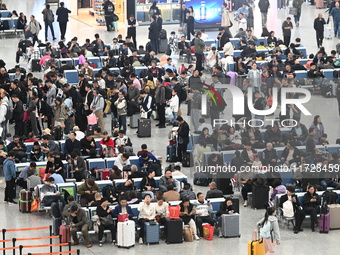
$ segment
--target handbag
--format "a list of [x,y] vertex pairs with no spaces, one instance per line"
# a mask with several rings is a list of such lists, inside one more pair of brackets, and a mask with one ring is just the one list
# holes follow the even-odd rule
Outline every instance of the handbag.
[[147,112],[141,112],[141,117],[142,119],[146,119],[147,117]]
[[290,7],[289,12],[290,15],[296,16],[298,13],[298,8],[292,7]]
[[31,203],[31,211],[30,209],[31,212],[35,211],[39,209],[39,198],[35,198]]
[[106,99],[105,102],[106,102],[106,106],[104,112],[104,113],[108,114],[110,112],[111,108],[111,103],[112,105],[111,101]]
[[87,117],[88,125],[93,125],[97,124],[97,116],[93,113],[88,116]]
[[291,201],[287,201],[283,203],[283,216],[287,217],[291,218],[289,217],[294,217],[294,212],[293,205]]
[[187,226],[186,225],[183,229],[183,233],[184,239],[186,242],[193,242],[193,234],[191,228]]
[[122,213],[118,214],[118,222],[124,222],[128,220],[129,220],[129,214],[125,213]]
[[113,219],[111,214],[110,214],[105,217],[100,217],[100,223],[104,226],[108,226],[113,224]]

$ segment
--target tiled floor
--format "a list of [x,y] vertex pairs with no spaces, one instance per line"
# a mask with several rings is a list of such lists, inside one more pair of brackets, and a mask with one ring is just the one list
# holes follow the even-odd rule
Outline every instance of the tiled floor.
[[[263,210],[256,210],[241,207],[241,238],[221,239],[216,237],[212,242],[201,240],[197,242],[167,245],[162,241],[160,245],[145,246],[136,244],[136,247],[129,250],[114,248],[107,243],[100,249],[96,240],[94,248],[86,249],[83,245],[79,246],[82,254],[106,254],[110,252],[117,254],[139,254],[145,252],[152,254],[172,254],[176,253],[185,254],[218,254],[245,255],[247,251],[247,242],[250,238],[256,223],[264,214]],[[334,230],[327,234],[312,233],[309,228],[309,220],[305,220],[305,232],[294,235],[291,230],[281,229],[282,245],[277,248],[276,254],[280,255],[301,254],[338,254],[339,245],[338,239],[340,231]],[[305,105],[313,115],[321,115],[325,127],[325,131],[329,136],[329,140],[332,144],[340,135],[339,122],[336,98],[323,98],[319,96],[313,96],[310,102]],[[1,221],[0,228],[16,228],[46,226],[51,224],[51,218],[43,213],[24,214],[18,213],[18,206],[5,205],[0,201],[0,215]],[[317,10],[309,5],[304,4],[299,28],[294,28],[292,38],[301,37],[303,45],[307,47],[308,53],[316,53],[315,32],[313,28],[313,21],[319,12],[325,13],[325,9]],[[99,33],[104,42],[108,43],[118,34],[105,32],[105,27],[92,27],[76,20],[71,17],[66,35],[67,41],[76,35],[82,44],[86,38],[92,39],[94,33]],[[153,126],[157,123],[153,122],[152,138],[137,138],[134,130],[127,131],[136,150],[144,143],[148,144],[149,148],[165,158],[167,141],[166,137],[169,129],[159,129]],[[6,4],[10,10],[15,9],[19,12],[23,11],[28,16],[33,13],[37,18],[43,25],[41,12],[45,2],[41,0],[28,0],[24,2],[16,0],[7,0]],[[13,67],[15,63],[15,53],[19,37],[3,37],[0,41],[0,58],[6,62],[8,68]],[[277,36],[281,37],[281,25],[289,10],[275,10],[275,1],[271,1],[272,8],[270,9],[268,25],[270,30],[276,31]],[[5,238],[20,237],[41,236],[49,234],[42,231],[40,233],[34,232],[9,233]],[[145,45],[147,41],[147,27],[138,27],[137,43]],[[261,29],[259,8],[255,7],[255,34],[259,36]],[[338,39],[325,40],[324,45],[328,53],[338,43]],[[231,96],[226,94],[228,106],[224,113],[223,118],[231,119]],[[302,116],[301,122],[309,126],[312,121],[313,116]],[[175,24],[165,26],[168,32],[179,29]],[[210,38],[216,37],[217,31],[208,31]],[[48,242],[36,241],[23,244],[45,244]],[[195,191],[206,191],[206,188],[196,186]],[[190,169],[183,169],[184,173],[191,177]],[[46,248],[38,250],[29,250],[33,252],[47,252]],[[58,36],[59,34],[58,26],[55,22],[54,27]],[[186,117],[186,106],[183,111],[188,123],[191,120]],[[110,126],[110,121],[107,117],[105,123]],[[231,30],[235,35],[236,24]],[[120,27],[120,33],[125,34],[124,29]],[[44,34],[40,33],[40,38],[44,39]],[[0,197],[4,196],[1,191]],[[277,111],[275,116],[279,115]]]

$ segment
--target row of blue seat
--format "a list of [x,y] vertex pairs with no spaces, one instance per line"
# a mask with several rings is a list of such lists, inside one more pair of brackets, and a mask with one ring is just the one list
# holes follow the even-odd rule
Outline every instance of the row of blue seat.
[[14,33],[23,32],[23,29],[18,29],[17,26],[18,22],[18,18],[4,18],[7,17],[8,16],[2,16],[3,18],[0,18],[0,21],[2,24],[7,21],[8,23],[8,29],[5,29],[1,32],[8,33]]

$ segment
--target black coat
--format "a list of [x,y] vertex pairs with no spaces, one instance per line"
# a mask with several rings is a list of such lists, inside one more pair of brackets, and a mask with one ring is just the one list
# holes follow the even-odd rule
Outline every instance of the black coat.
[[23,103],[20,99],[18,102],[14,104],[13,116],[13,120],[17,122],[18,121],[22,121],[23,119],[24,111],[23,107]]
[[188,144],[189,142],[189,131],[190,131],[188,123],[184,121],[184,123],[180,125],[179,126],[178,130],[179,142],[182,138],[183,144]]
[[324,26],[326,23],[323,17],[321,20],[318,18],[317,17],[314,21],[314,29],[319,32],[323,32],[324,30]]
[[70,16],[67,14],[71,13],[71,11],[64,7],[59,7],[56,12],[57,17],[58,15],[57,21],[60,22],[67,22],[69,21],[68,17]]
[[259,8],[261,13],[267,13],[268,11],[268,9],[270,5],[269,0],[260,0],[258,4]]
[[159,38],[159,33],[160,29],[159,28],[159,24],[155,21],[153,21],[150,25],[149,30],[149,34],[148,38],[151,40],[155,40]]

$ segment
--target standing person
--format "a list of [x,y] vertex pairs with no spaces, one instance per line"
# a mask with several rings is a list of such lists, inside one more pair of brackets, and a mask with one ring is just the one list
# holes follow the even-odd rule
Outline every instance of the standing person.
[[186,121],[185,122],[181,116],[178,116],[176,120],[178,121],[179,127],[177,131],[178,139],[177,153],[179,162],[182,162],[182,157],[184,152],[185,153],[187,150],[187,146],[189,142],[189,133],[190,129],[188,124]]
[[159,117],[159,124],[155,125],[158,126],[160,128],[165,128],[165,113],[166,99],[165,97],[166,91],[165,84],[164,86],[162,78],[158,77],[156,81],[157,88],[155,92],[155,100],[157,109],[157,113]]
[[105,20],[108,33],[109,32],[111,27],[112,27],[113,18],[114,10],[115,12],[115,7],[113,3],[109,0],[106,0],[104,4]]
[[48,38],[48,28],[49,26],[52,34],[53,40],[56,40],[53,27],[54,17],[53,11],[50,9],[50,5],[48,4],[46,4],[46,8],[42,11],[43,17],[45,24],[45,41],[48,41],[47,36]]
[[229,12],[228,8],[227,3],[223,2],[222,7],[222,13],[220,14],[221,16],[221,27],[225,28],[225,30],[226,32],[228,28],[231,27],[230,13]]
[[57,9],[56,14],[58,17],[57,21],[59,22],[59,26],[61,35],[61,40],[65,40],[65,35],[67,27],[67,23],[69,20],[69,13],[71,13],[72,12],[68,9],[64,7],[64,2],[61,2],[60,5],[61,6]]
[[38,41],[38,35],[41,29],[40,27],[40,23],[36,20],[34,15],[31,15],[30,17],[30,21],[26,30],[26,31],[30,31],[30,33],[27,33],[26,36],[27,38],[32,36],[33,38],[33,46],[36,44],[34,43]]
[[318,46],[318,48],[322,46],[324,35],[324,26],[326,23],[321,13],[319,13],[317,18],[314,21],[314,28],[316,32],[317,48]]
[[335,8],[332,8],[331,13],[330,11],[330,16],[332,16],[334,25],[334,36],[340,38],[340,10],[339,6],[340,6],[339,2],[336,2],[335,4]]
[[149,34],[148,38],[150,39],[151,49],[151,51],[154,51],[156,55],[158,52],[158,48],[159,30],[159,26],[154,15],[150,18],[151,23],[149,29]]
[[93,91],[93,95],[94,97],[92,102],[90,108],[94,114],[98,117],[98,124],[101,130],[102,133],[105,129],[103,118],[104,99],[102,95],[100,94],[98,89],[94,89]]
[[262,22],[262,27],[267,27],[267,20],[268,10],[270,6],[270,4],[269,0],[260,0],[258,4],[261,14]]
[[296,27],[299,27],[299,22],[301,14],[301,7],[304,2],[304,0],[293,0],[293,7],[296,8],[297,8],[297,13],[298,14],[294,15],[294,19]]
[[276,243],[276,245],[280,245],[280,232],[278,223],[278,219],[276,217],[276,212],[275,208],[271,207],[268,207],[266,211],[264,218],[260,220],[257,224],[258,227],[260,227],[260,235],[262,239],[263,237],[265,247],[265,251],[266,255],[269,255],[274,254],[275,250],[275,245],[274,240]]
[[202,71],[203,69],[202,65],[203,63],[203,52],[205,48],[205,44],[203,40],[201,38],[202,35],[201,32],[197,32],[195,40],[195,44],[194,45],[195,49],[196,63],[196,68],[198,71]]
[[261,76],[260,72],[257,67],[257,64],[255,63],[252,64],[252,68],[248,73],[248,78],[250,81],[250,82],[253,92],[260,91],[261,81]]
[[127,104],[124,91],[120,91],[118,94],[118,98],[115,102],[114,105],[116,106],[117,110],[118,119],[119,125],[119,130],[123,130],[126,131],[126,124],[127,108]]
[[37,108],[37,104],[40,98],[32,97],[29,104],[28,108],[26,111],[29,113],[31,126],[33,133],[35,137],[39,136],[40,134],[38,130],[37,115],[38,117]]
[[195,16],[194,11],[192,6],[190,6],[188,7],[187,20],[187,40],[190,40],[190,35],[191,33],[194,37],[195,32],[194,29],[194,21],[195,23],[194,18]]
[[140,26],[139,25],[138,22],[135,18],[133,14],[132,13],[126,23],[127,29],[128,27],[127,36],[132,38],[135,48],[137,48],[136,33],[136,27]]
[[15,154],[16,156],[15,151],[10,151],[7,156],[3,164],[3,168],[5,180],[6,181],[5,194],[4,201],[9,203],[7,204],[16,204],[18,203],[13,200],[16,196],[15,185],[16,174],[16,170],[14,162]]
[[189,12],[187,8],[186,9],[186,4],[184,3],[182,3],[181,13],[180,20],[180,26],[182,29],[183,33],[186,38],[187,35],[187,15]]
[[284,44],[287,48],[289,46],[291,37],[291,30],[293,29],[293,25],[291,21],[291,18],[290,17],[286,17],[288,18],[283,22],[282,27],[284,39]]
[[155,15],[157,14],[160,15],[160,11],[158,7],[157,6],[157,1],[153,1],[152,4],[152,5],[149,10],[149,14],[150,18]]
[[24,116],[23,102],[19,99],[18,95],[14,94],[12,96],[12,100],[14,104],[13,107],[13,119],[15,122],[15,135],[17,135],[21,137],[23,134],[23,114]]

